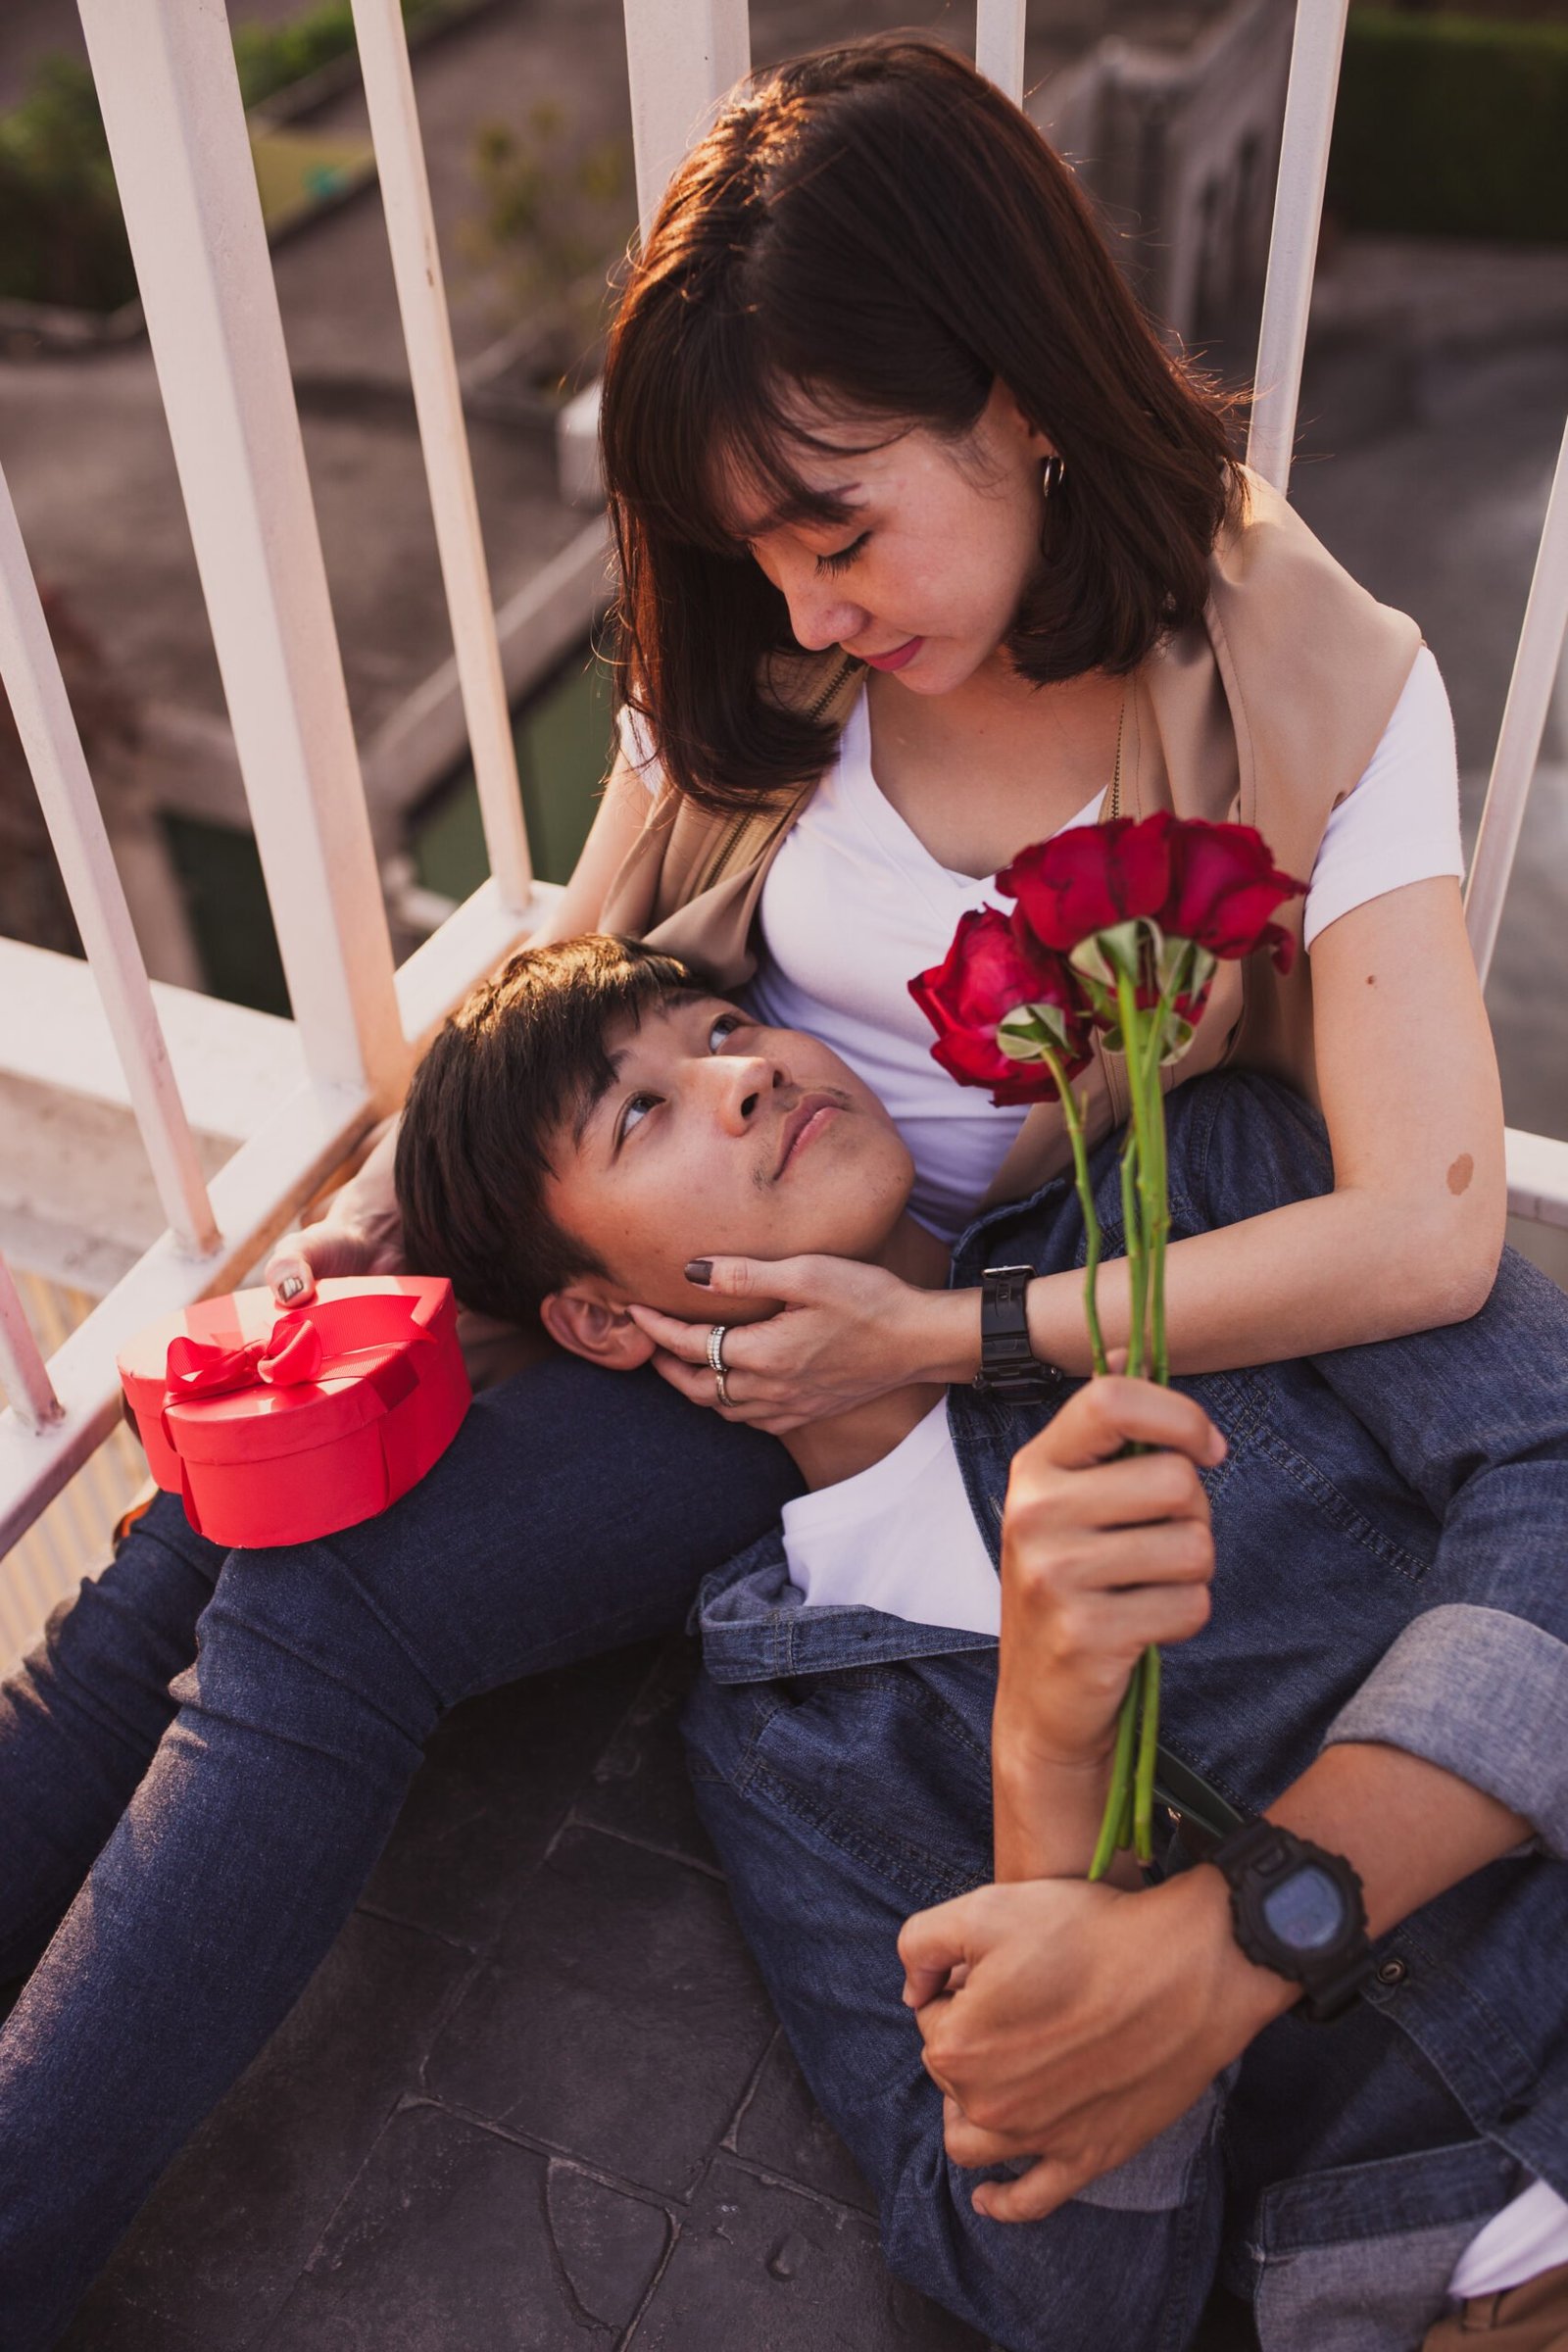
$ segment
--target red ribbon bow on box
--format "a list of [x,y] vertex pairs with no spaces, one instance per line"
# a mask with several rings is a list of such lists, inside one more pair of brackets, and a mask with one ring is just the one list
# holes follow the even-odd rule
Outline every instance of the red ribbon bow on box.
[[270,1386],[288,1386],[315,1380],[320,1372],[324,1353],[320,1334],[306,1312],[298,1311],[278,1318],[267,1340],[240,1346],[225,1346],[177,1334],[167,1348],[165,1407],[185,1398],[238,1392],[260,1382]]

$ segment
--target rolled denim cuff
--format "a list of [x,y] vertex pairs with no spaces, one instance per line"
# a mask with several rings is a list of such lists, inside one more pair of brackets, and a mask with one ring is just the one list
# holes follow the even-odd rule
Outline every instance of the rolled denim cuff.
[[1545,1851],[1568,1858],[1568,1743],[1562,1733],[1568,1718],[1568,1644],[1532,1622],[1499,1609],[1465,1603],[1446,1603],[1422,1614],[1405,1628],[1329,1728],[1324,1743],[1374,1741],[1399,1747],[1455,1774],[1529,1820]]
[[1112,2210],[1152,2213],[1172,2212],[1189,2200],[1192,2173],[1211,2132],[1216,2111],[1241,2070],[1237,2061],[1200,2094],[1192,2106],[1132,2156],[1076,2192],[1079,2203]]

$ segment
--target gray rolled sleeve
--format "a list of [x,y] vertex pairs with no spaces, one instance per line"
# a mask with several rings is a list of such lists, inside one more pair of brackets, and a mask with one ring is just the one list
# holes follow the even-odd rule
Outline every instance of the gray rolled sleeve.
[[1497,1608],[1457,1602],[1436,1606],[1408,1624],[1329,1728],[1325,1743],[1381,1742],[1420,1756],[1494,1796],[1531,1823],[1543,1847],[1558,1858],[1568,1858],[1568,1644],[1534,1623]]

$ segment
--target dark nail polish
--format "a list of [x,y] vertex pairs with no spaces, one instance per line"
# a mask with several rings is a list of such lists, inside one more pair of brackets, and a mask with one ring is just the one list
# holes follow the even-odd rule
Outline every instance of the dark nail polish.
[[710,1284],[712,1272],[712,1261],[706,1258],[699,1258],[688,1262],[684,1268],[686,1280],[696,1287],[707,1287]]
[[281,1301],[287,1303],[303,1292],[305,1286],[302,1278],[297,1276],[289,1276],[278,1285],[278,1295]]

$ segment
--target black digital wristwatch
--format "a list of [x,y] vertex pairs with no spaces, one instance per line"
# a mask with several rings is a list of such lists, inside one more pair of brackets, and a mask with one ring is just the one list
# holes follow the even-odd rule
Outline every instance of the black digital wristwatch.
[[1011,1401],[1036,1401],[1057,1398],[1065,1389],[1065,1376],[1034,1355],[1028,1335],[1027,1291],[1036,1274],[1031,1266],[987,1267],[982,1273],[981,1366],[973,1384],[978,1391]]
[[1262,1818],[1232,1831],[1206,1857],[1228,1881],[1235,1937],[1249,1960],[1303,1986],[1300,2012],[1312,2022],[1329,2023],[1347,2012],[1374,1972],[1360,1881],[1349,1862]]

